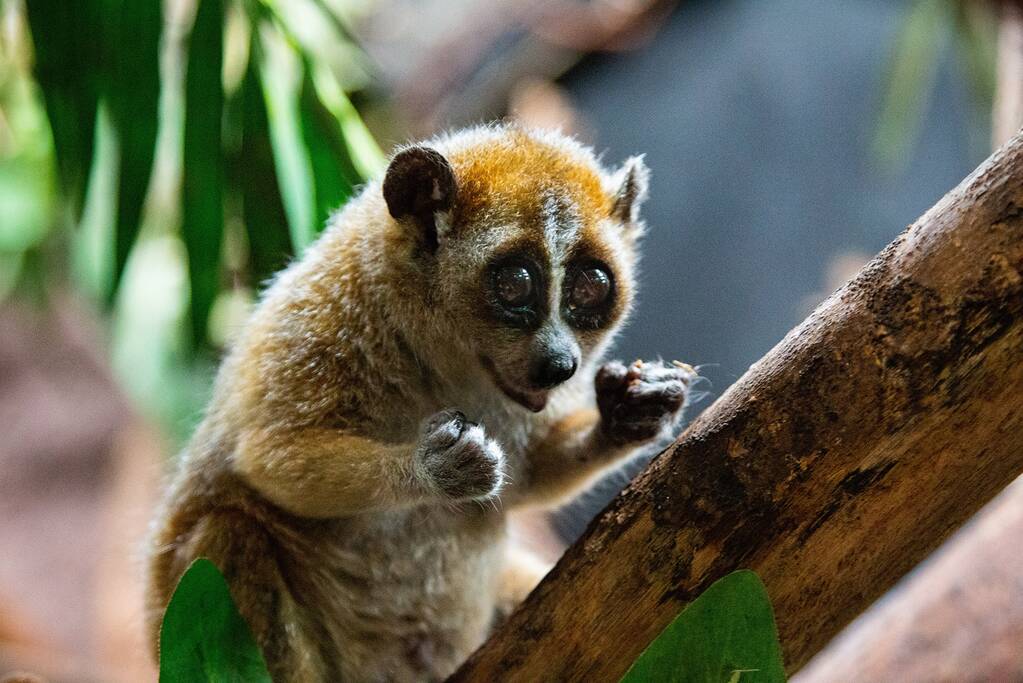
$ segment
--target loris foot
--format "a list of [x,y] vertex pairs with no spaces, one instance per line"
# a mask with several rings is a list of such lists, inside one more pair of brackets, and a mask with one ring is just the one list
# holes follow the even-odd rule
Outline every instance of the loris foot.
[[446,498],[456,501],[486,499],[494,496],[499,492],[504,480],[504,454],[497,442],[486,437],[482,426],[468,421],[462,412],[448,409],[437,413],[426,421],[416,453],[416,457],[429,486],[437,490]]
[[620,362],[612,361],[601,367],[595,379],[598,408],[601,414],[602,428],[605,435],[616,443],[631,443],[650,439],[656,436],[674,420],[684,405],[689,387],[698,374],[693,368],[685,364],[637,361],[627,367]]

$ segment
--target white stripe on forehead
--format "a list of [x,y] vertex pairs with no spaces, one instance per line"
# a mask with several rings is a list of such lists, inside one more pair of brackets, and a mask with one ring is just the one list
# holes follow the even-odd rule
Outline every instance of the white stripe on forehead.
[[556,190],[549,190],[543,197],[541,214],[544,226],[544,237],[554,263],[559,263],[572,245],[577,240],[581,227],[581,220],[579,208],[566,196]]

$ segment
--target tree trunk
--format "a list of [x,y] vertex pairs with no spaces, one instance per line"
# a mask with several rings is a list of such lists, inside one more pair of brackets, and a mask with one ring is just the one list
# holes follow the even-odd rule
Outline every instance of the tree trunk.
[[617,680],[652,639],[697,595],[723,575],[742,567],[758,571],[772,597],[788,671],[796,671],[841,628],[890,587],[1023,470],[1023,137],[1019,134],[908,229],[756,364],[609,505],[507,623],[452,677],[460,681]]

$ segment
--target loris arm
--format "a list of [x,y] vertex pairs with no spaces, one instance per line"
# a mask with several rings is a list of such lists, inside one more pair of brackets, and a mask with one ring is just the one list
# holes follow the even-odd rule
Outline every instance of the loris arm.
[[486,436],[480,426],[470,423],[458,411],[448,410],[436,414],[425,423],[420,439],[415,443],[387,443],[333,429],[309,428],[284,432],[265,429],[249,429],[240,439],[234,465],[247,482],[275,504],[296,515],[320,518],[346,516],[376,510],[401,508],[429,501],[453,502],[488,498],[496,493],[503,481],[504,457],[500,447]]
[[554,424],[529,450],[526,480],[517,490],[511,502],[515,504],[545,503],[552,504],[563,502],[588,484],[599,473],[633,454],[640,445],[666,432],[684,406],[688,390],[696,375],[693,369],[682,364],[636,363],[627,367],[617,361],[602,366],[595,380],[597,406],[581,408]]

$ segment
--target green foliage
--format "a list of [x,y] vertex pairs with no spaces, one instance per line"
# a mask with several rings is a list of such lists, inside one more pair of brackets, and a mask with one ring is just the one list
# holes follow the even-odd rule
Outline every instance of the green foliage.
[[331,213],[351,197],[355,188],[363,179],[352,163],[351,154],[333,115],[319,99],[310,71],[307,66],[304,70],[300,99],[301,104],[303,141],[310,152],[310,164],[312,169],[315,218],[317,226],[325,224]]
[[[895,36],[873,147],[875,157],[889,168],[901,168],[906,164],[908,153],[916,142],[945,51],[950,44],[954,44],[964,72],[973,88],[976,110],[975,117],[982,122],[987,122],[994,95],[996,28],[993,4],[950,0],[917,0],[908,7],[903,22]],[[985,156],[988,144],[986,140],[973,142]],[[973,128],[985,129],[985,124]]]
[[[745,570],[732,573],[714,583],[690,605],[649,645],[622,679],[622,683],[782,683],[786,680],[772,608],[764,586],[754,572]],[[224,578],[213,562],[201,557],[193,562],[180,580],[165,612],[160,632],[160,683],[203,681],[271,681],[265,663],[245,621],[238,612]]]
[[[106,32],[100,13],[102,8],[95,2],[64,3],[59,0],[26,0],[27,17],[35,36],[35,74],[42,91],[54,141],[60,180],[75,207],[80,209],[84,195],[88,169],[92,159],[93,135],[101,87],[102,41],[96,38]],[[14,105],[10,98],[4,97],[8,106]],[[23,102],[19,108],[28,109]]]
[[258,284],[264,282],[285,264],[292,251],[289,231],[280,229],[288,220],[280,192],[275,166],[261,84],[255,60],[250,60],[242,84],[236,97],[236,103],[242,111],[242,127],[240,144],[233,161],[229,165],[229,172],[237,175],[232,184],[239,188],[243,223],[245,227],[250,249],[248,265],[253,283]]
[[781,653],[771,605],[764,586],[755,573],[746,570],[735,572],[717,581],[687,607],[645,650],[622,679],[622,683],[776,683],[785,681]]
[[105,102],[111,115],[118,144],[117,153],[118,184],[111,280],[105,290],[112,297],[140,228],[141,215],[153,165],[158,124],[159,72],[159,47],[163,8],[160,0],[86,0],[69,4],[52,0],[26,0],[26,10],[35,45],[36,77],[43,93],[52,132],[60,179],[73,211],[80,210],[92,163],[95,123],[100,102]]
[[25,0],[25,4],[1,0],[18,40],[0,44],[0,216],[0,298],[30,287],[45,301],[46,291],[72,286],[91,296],[110,318],[112,355],[129,391],[178,435],[187,432],[207,384],[210,363],[262,283],[308,245],[359,184],[381,170],[385,159],[346,94],[367,84],[366,62],[345,26],[362,3],[351,0],[197,0],[194,17],[184,30],[165,31],[165,0]]
[[259,62],[259,75],[266,100],[271,140],[282,197],[287,215],[293,249],[299,253],[313,240],[317,232],[314,207],[315,199],[311,164],[303,141],[300,107],[300,92],[302,79],[300,59],[286,39],[281,35],[264,30],[257,55]]
[[221,77],[223,66],[224,5],[222,0],[200,0],[188,47],[185,90],[184,146],[182,189],[183,195],[182,234],[187,254],[188,275],[191,286],[190,317],[192,339],[198,346],[206,343],[209,316],[220,287],[221,246],[224,227],[224,169],[222,153],[222,125],[225,95]]
[[249,683],[270,683],[271,679],[261,653],[247,625],[238,612],[224,577],[210,559],[200,558],[193,562],[180,579],[165,613],[160,632],[160,683],[218,683],[234,681]]
[[[622,683],[784,683],[785,676],[772,609],[765,588],[754,572],[738,570],[714,583],[692,603],[650,644],[622,679]],[[160,633],[160,683],[204,681],[270,681],[266,665],[248,627],[237,610],[224,577],[210,560],[203,558],[195,560],[181,578],[164,615]]]
[[102,73],[106,86],[101,92],[101,98],[108,104],[118,141],[119,159],[119,175],[115,229],[114,268],[107,296],[112,300],[121,281],[128,258],[140,232],[143,208],[153,167],[157,134],[160,87],[159,68],[159,46],[162,29],[163,5],[160,0],[101,0],[101,21],[107,28],[104,42],[107,59]]

